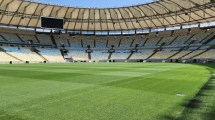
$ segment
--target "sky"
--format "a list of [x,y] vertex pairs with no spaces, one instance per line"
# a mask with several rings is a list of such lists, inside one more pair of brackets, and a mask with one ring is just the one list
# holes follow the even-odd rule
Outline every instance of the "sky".
[[102,8],[119,7],[128,6],[140,4],[151,2],[154,0],[36,0],[34,1],[45,3],[56,4],[70,6],[74,6],[88,8]]

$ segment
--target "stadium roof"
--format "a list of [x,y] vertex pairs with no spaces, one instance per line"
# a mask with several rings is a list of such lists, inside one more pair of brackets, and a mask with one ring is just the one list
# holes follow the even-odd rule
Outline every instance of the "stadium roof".
[[208,22],[215,21],[215,3],[211,3],[211,0],[162,0],[155,2],[133,6],[128,7],[110,8],[84,8],[61,6],[53,5],[22,0],[0,0],[0,24],[5,25],[10,25],[19,26],[41,28],[40,19],[42,16],[47,17],[51,17],[62,18],[65,20],[64,29],[71,30],[88,30],[92,31],[96,30],[101,31],[124,30],[128,30],[145,29],[159,27],[166,27],[179,25],[183,25]]

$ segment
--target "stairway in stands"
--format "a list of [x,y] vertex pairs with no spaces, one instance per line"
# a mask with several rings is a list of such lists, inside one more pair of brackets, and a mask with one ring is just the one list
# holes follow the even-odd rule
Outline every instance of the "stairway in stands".
[[36,52],[44,61],[49,61],[38,52]]
[[171,44],[173,43],[177,40],[179,36],[177,36],[169,43],[169,45],[173,45]]
[[[190,46],[190,45],[194,43],[194,41],[192,41],[186,46],[185,46],[182,48],[177,52],[168,58],[166,59],[168,60],[172,58],[180,53],[184,50],[188,49]],[[182,58],[189,54],[193,52],[192,50],[191,52],[190,52],[187,54],[181,57]],[[191,38],[190,37],[190,39],[191,39]],[[188,41],[187,40],[187,42],[188,42]]]
[[23,62],[24,61],[14,56],[9,53],[5,52],[6,54],[18,60]]
[[165,43],[162,44],[158,47],[160,48],[155,49],[153,53],[147,58],[145,59],[147,60],[151,58],[153,56],[159,51],[162,50],[162,49],[165,44]]
[[51,33],[51,37],[50,35],[52,42],[52,43],[56,48],[57,46],[57,44],[53,35]]
[[88,52],[88,59],[91,60],[91,54],[92,53]]
[[108,58],[108,60],[110,60],[112,56],[112,53],[110,51]]
[[211,37],[212,36],[208,36],[212,38],[208,38],[208,40],[207,40],[202,44],[207,44],[211,42],[213,40],[215,40],[215,35],[214,35]]
[[36,34],[35,37],[38,43],[41,43]]
[[154,52],[147,58],[145,59],[147,60],[151,58],[153,56],[158,52],[157,48],[155,51],[154,49]]
[[[198,50],[206,44],[207,44],[213,40],[215,39],[215,35],[213,34],[211,34],[207,36],[203,41],[206,41],[204,43],[195,50],[194,50],[182,57],[180,59],[186,56],[187,55],[188,55],[197,50]],[[210,48],[206,50],[205,50],[202,52],[196,55],[191,58],[189,59],[191,59],[204,53],[210,50]]]
[[204,50],[204,51],[188,59],[192,59],[200,55],[209,51],[210,49],[206,50]]
[[178,54],[182,51],[184,50],[182,49],[181,49],[174,54],[167,58],[166,60],[169,60]]
[[135,52],[131,52],[131,53],[127,58],[128,61],[132,56],[134,53]]
[[0,35],[0,36],[3,40],[8,41],[4,36]]
[[[211,41],[215,39],[215,37],[214,33],[211,33],[211,34],[205,37],[201,42],[206,41],[204,43],[195,50],[193,50],[186,54],[180,57],[179,59],[181,59],[186,56],[196,51],[197,50],[199,50],[203,45],[207,44]],[[211,49],[208,49],[204,51],[199,54],[196,55],[191,58],[189,59],[191,59],[206,52],[210,50]],[[188,46],[185,47],[189,48],[190,46],[193,42],[194,41],[191,41]],[[181,52],[177,52],[177,54],[175,54],[169,58],[169,59],[173,57],[179,53]]]
[[16,35],[18,39],[19,37],[19,40],[23,42],[24,43],[25,42],[17,33]]
[[9,56],[19,61],[24,62],[22,60],[12,55],[2,48],[0,46],[0,51],[2,51]]
[[44,61],[48,61],[46,58],[41,55],[39,50],[35,48],[31,49],[32,52],[34,52],[41,57]]

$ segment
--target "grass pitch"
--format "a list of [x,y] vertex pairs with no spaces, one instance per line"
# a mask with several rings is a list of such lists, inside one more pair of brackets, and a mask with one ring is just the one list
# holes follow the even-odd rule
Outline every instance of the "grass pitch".
[[[73,64],[46,64],[12,65],[0,65],[0,120],[161,120],[174,119],[184,115],[184,111],[189,111],[186,107],[190,100],[194,98],[207,81],[211,75],[211,69],[205,66],[199,65],[160,63],[77,63]],[[187,119],[182,117],[180,118]]]

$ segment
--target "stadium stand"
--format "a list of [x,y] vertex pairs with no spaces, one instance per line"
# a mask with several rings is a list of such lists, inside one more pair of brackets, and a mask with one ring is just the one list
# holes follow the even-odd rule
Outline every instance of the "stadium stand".
[[38,49],[40,52],[39,53],[50,62],[65,62],[65,61],[62,55],[61,54],[60,50],[59,49],[45,48],[38,48]]
[[73,60],[89,60],[88,55],[84,50],[70,50],[69,53],[69,57],[70,55],[72,59],[73,57]]
[[215,49],[212,49],[208,51],[193,58],[194,59],[215,59]]
[[49,35],[45,35],[39,34],[37,35],[36,36],[38,40],[39,40],[40,44],[47,45],[52,45],[52,41],[50,36]]
[[0,56],[1,56],[0,60],[3,64],[3,62],[7,62],[11,61],[18,62],[19,60],[13,57],[2,51],[0,51]]
[[4,33],[0,33],[0,34],[2,37],[3,38],[8,42],[16,43],[20,43],[25,41],[21,41],[19,37],[18,39],[18,36],[16,34]]
[[37,62],[41,62],[44,61],[39,55],[34,52],[33,52],[28,48],[24,48],[20,47],[22,48],[16,47],[4,47],[6,46],[2,47],[5,51],[6,52],[11,55],[18,59],[18,60],[25,61]]
[[107,46],[107,44],[108,40],[100,37],[95,41],[96,45],[96,48],[106,48]]
[[153,54],[154,50],[146,49],[148,50],[141,50],[137,52],[136,52],[132,55],[130,59],[137,59],[135,60],[141,59],[146,60],[149,56]]
[[130,53],[130,51],[128,50],[119,50],[121,51],[116,51],[116,52],[112,54],[111,59],[115,60],[119,59],[120,60],[126,60],[128,57]]
[[104,61],[108,60],[108,57],[109,53],[106,51],[93,51],[91,54],[92,59],[90,60],[99,61],[106,60]]
[[[68,58],[72,58],[75,62],[80,60],[85,61],[107,61],[108,59],[117,60],[147,60],[147,59],[151,60],[155,59],[158,60],[179,59],[183,60],[194,59],[213,59],[213,50],[209,50],[215,43],[215,34],[214,29],[209,30],[201,29],[196,29],[192,34],[187,34],[186,30],[175,30],[175,35],[168,34],[167,35],[168,31],[161,32],[157,35],[152,33],[148,35],[112,36],[99,36],[98,38],[95,36],[89,36],[79,35],[74,37],[67,34],[53,35],[54,40],[58,47],[57,49],[51,48],[38,48],[39,52],[39,56],[36,52],[32,52],[30,47],[24,47],[26,46],[19,47],[15,45],[17,47],[1,46],[8,54],[18,59],[15,60],[11,58],[7,61],[15,61],[19,60],[23,61],[40,62],[45,60],[52,62],[65,62],[65,61],[61,52],[60,47],[65,47],[68,51]],[[16,34],[9,33],[6,31],[0,33],[0,41],[8,44],[11,43],[24,43],[28,45],[30,39],[34,44],[38,44],[54,46],[53,41],[50,34],[35,34],[27,35],[22,32],[18,33],[16,29]],[[108,50],[112,48],[115,49],[115,52],[111,54],[110,59]],[[89,55],[86,51],[89,46],[92,51]],[[135,48],[136,46],[137,52],[132,53],[131,50]],[[156,52],[155,53],[156,49],[161,49]],[[181,33],[186,35],[178,35]],[[6,55],[1,55],[5,56],[6,59]]]
[[[53,9],[49,9],[50,5],[35,2],[25,1],[20,1],[24,5],[16,8],[11,8],[11,6],[16,6],[17,0],[10,2],[3,0],[4,4],[0,5],[4,8],[6,4],[8,7],[7,12],[16,15],[12,16],[10,20],[2,19],[0,30],[1,60],[2,62],[7,61],[26,62],[24,61],[36,62],[40,62],[44,61],[51,62],[82,61],[100,61],[119,60],[123,61],[158,60],[164,60],[168,61],[173,60],[194,60],[194,59],[207,61],[208,60],[214,60],[215,30],[215,26],[201,26],[201,23],[211,22],[215,21],[214,17],[207,13],[206,11],[210,13],[214,8],[213,4],[207,0],[191,1],[183,1],[176,3],[179,4],[184,5],[188,2],[186,8],[182,9],[175,4],[167,4],[163,1],[156,1],[167,6],[168,9],[159,7],[160,11],[158,14],[157,11],[156,2],[152,3],[152,13],[146,10],[147,16],[138,12],[134,6],[127,8],[131,9],[122,15],[128,16],[119,18],[116,16],[122,16],[121,14],[108,11],[104,12],[103,10],[93,9],[91,16],[92,19],[84,18],[83,13],[88,14],[83,11],[81,15],[70,8],[67,9],[76,13],[77,17],[70,16],[60,9],[59,13],[65,14],[64,29],[46,29],[39,24],[41,18],[37,16],[37,14],[20,11],[21,9],[25,9],[25,4],[36,5],[40,7],[42,5],[47,7],[47,10],[53,10],[53,13],[58,13],[54,8],[58,8],[59,6],[52,5]],[[195,8],[195,12],[191,11],[193,14],[186,14],[184,9],[191,10]],[[44,10],[44,16],[55,17],[60,15],[53,16]],[[12,18],[15,16],[20,19],[19,23]],[[9,16],[10,14],[2,15],[2,18]],[[195,14],[198,12],[207,14],[206,16],[203,14]],[[23,21],[30,18],[29,22]],[[189,27],[195,24],[198,26]],[[27,16],[20,15],[20,13],[24,14]],[[144,3],[143,8],[147,6]],[[142,32],[146,29],[149,31]],[[9,21],[14,24],[7,23]],[[198,9],[200,5],[202,8]],[[83,19],[82,22],[78,20]],[[177,6],[177,9],[172,9],[176,7]],[[88,8],[86,11],[90,11]],[[32,9],[36,10],[34,7]]]
[[157,59],[164,60],[175,54],[177,51],[173,51],[169,49],[168,50],[164,50],[156,52],[155,55],[154,55],[149,59]]

